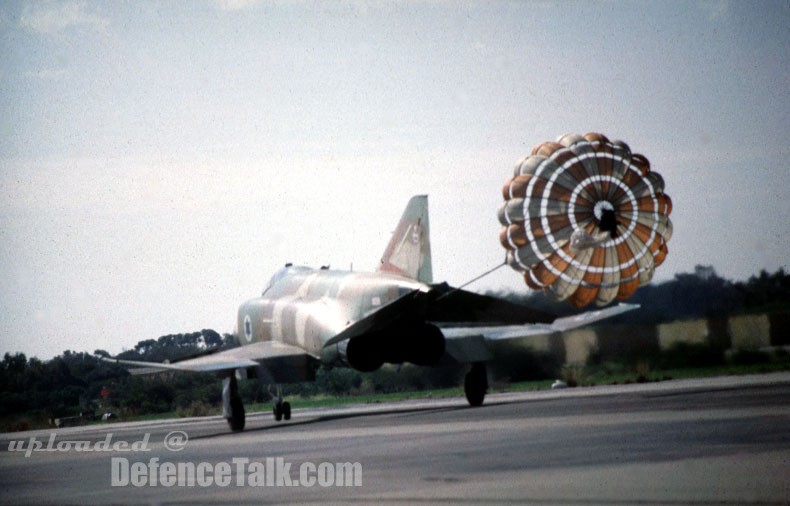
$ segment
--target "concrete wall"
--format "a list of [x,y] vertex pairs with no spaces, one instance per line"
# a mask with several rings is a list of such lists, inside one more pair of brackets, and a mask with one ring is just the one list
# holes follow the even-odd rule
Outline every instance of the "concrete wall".
[[602,324],[561,333],[554,333],[527,337],[515,340],[492,344],[498,359],[507,361],[509,355],[522,351],[538,354],[546,359],[568,364],[583,364],[587,362],[591,354],[595,353],[605,360],[652,352],[665,351],[680,343],[695,345],[709,345],[717,349],[752,350],[770,346],[790,346],[790,313],[776,313],[772,314],[744,315],[726,318],[679,321],[657,325],[610,325]]
[[693,320],[691,321],[679,321],[666,324],[662,324],[658,326],[658,332],[659,346],[661,350],[666,350],[678,343],[697,344],[704,344],[708,343],[709,331],[707,320]]
[[719,349],[752,350],[770,346],[790,346],[790,313],[771,314],[744,315],[727,318],[678,321],[655,326],[645,325],[601,325],[542,336],[533,336],[518,340],[518,346],[540,353],[549,353],[563,363],[585,363],[593,352],[605,357],[620,357],[647,350],[664,351],[679,343],[698,345],[707,344]]
[[582,364],[586,362],[591,352],[595,350],[597,345],[597,336],[595,330],[591,329],[577,329],[563,333],[563,337],[565,344],[565,352],[564,363],[578,363]]
[[754,350],[771,345],[770,333],[771,335],[770,321],[768,315],[763,314],[761,315],[746,315],[730,318],[729,323],[729,330],[732,340],[732,347],[735,349],[748,350]]

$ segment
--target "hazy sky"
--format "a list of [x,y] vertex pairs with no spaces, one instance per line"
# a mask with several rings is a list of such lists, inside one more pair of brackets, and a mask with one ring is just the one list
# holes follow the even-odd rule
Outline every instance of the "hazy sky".
[[[786,2],[461,1],[347,2],[200,0],[184,2],[105,1],[1,2],[0,16],[0,353],[20,351],[46,359],[67,350],[119,352],[143,339],[207,328],[231,332],[239,303],[258,294],[274,270],[289,262],[368,270],[374,268],[410,195],[430,195],[434,277],[458,285],[503,261],[496,210],[513,165],[537,143],[571,132],[599,131],[648,157],[672,196],[674,233],[666,263],[655,273],[658,282],[706,263],[731,280],[788,267],[790,201],[787,196],[790,114],[790,4]],[[516,271],[502,268],[469,288],[527,290]]]

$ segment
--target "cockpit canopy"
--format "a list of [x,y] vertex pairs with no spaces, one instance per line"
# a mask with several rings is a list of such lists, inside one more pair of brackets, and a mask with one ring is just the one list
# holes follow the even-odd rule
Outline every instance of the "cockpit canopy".
[[287,263],[284,267],[280,269],[273,275],[264,289],[262,295],[267,293],[274,286],[280,281],[290,275],[295,273],[312,271],[314,269],[304,266],[295,266],[291,263]]

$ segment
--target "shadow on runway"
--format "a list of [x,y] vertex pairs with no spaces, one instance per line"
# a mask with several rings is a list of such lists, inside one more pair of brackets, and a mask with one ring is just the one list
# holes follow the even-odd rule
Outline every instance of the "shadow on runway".
[[[233,432],[229,430],[213,434],[206,434],[190,438],[194,440],[209,439],[226,436],[234,436],[240,434],[261,433],[276,430],[285,430],[296,427],[307,427],[318,424],[348,419],[359,419],[368,417],[398,415],[414,415],[420,413],[428,413],[433,414],[445,412],[456,412],[462,410],[473,409],[477,410],[481,409],[460,405],[458,406],[424,407],[405,408],[376,411],[353,411],[342,413],[322,415],[302,420],[278,422],[273,421],[269,424],[257,427],[247,428],[240,432]],[[247,423],[251,422],[248,417]]]
[[[430,415],[444,413],[467,412],[482,415],[492,408],[502,407],[520,404],[532,404],[536,402],[554,402],[558,399],[537,400],[533,399],[513,399],[503,400],[493,399],[478,407],[471,407],[465,403],[451,406],[444,405],[440,406],[396,407],[389,409],[369,411],[363,408],[369,405],[362,405],[361,409],[345,407],[348,411],[340,413],[310,416],[304,419],[276,422],[273,419],[273,415],[262,412],[258,412],[247,416],[247,427],[241,432],[222,431],[195,436],[191,438],[196,440],[253,433],[261,433],[276,430],[284,430],[294,427],[305,427],[342,420],[355,419],[383,416],[414,416],[420,414]],[[250,424],[260,421],[267,424],[251,427]],[[548,416],[543,413],[531,413],[530,416]],[[267,423],[268,417],[272,417]]]

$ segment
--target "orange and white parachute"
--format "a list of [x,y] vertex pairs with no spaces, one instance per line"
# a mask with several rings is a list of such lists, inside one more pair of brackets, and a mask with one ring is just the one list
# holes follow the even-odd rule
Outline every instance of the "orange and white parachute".
[[584,306],[594,301],[600,306],[630,297],[638,287],[649,282],[656,267],[664,261],[673,228],[669,217],[672,207],[671,199],[664,192],[664,179],[651,169],[647,158],[640,154],[633,154],[623,141],[611,141],[600,133],[589,133],[583,136],[575,134],[564,135],[555,142],[545,142],[534,147],[531,154],[516,164],[513,178],[509,179],[503,189],[504,202],[497,213],[501,224],[500,241],[507,250],[507,261],[515,269],[523,273],[527,285],[534,289],[544,289],[556,299],[569,301],[576,306]]

